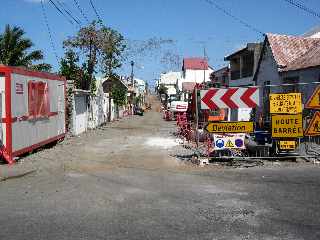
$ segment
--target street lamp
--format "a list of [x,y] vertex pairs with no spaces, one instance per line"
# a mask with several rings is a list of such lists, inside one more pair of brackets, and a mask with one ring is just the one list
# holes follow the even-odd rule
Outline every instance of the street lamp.
[[133,70],[134,66],[134,61],[131,61],[131,78],[132,86],[134,86],[134,74]]

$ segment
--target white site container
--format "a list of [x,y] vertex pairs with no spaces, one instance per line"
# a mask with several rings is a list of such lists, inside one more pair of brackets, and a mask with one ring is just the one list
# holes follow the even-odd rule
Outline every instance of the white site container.
[[66,82],[65,78],[53,74],[31,71],[20,68],[0,65],[0,90],[1,96],[0,98],[2,102],[0,111],[2,117],[2,121],[0,133],[0,139],[2,143],[1,152],[4,159],[9,163],[14,163],[13,158],[22,154],[33,150],[49,143],[56,141],[65,137],[66,130],[65,125],[65,92]]

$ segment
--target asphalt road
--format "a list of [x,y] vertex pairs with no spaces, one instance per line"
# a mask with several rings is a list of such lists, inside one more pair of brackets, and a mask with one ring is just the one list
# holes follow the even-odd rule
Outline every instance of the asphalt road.
[[320,239],[320,167],[311,165],[295,164],[285,167],[280,165],[245,169],[236,169],[213,166],[201,168],[184,163],[170,156],[179,151],[183,151],[173,140],[170,133],[174,128],[173,124],[162,121],[160,113],[150,112],[144,116],[123,120],[77,138],[70,139],[54,148],[45,150],[24,158],[22,164],[36,166],[38,171],[31,175],[16,179],[0,182],[0,239],[12,240],[23,239],[46,239],[50,240],[79,239],[222,239],[230,240],[237,239]]

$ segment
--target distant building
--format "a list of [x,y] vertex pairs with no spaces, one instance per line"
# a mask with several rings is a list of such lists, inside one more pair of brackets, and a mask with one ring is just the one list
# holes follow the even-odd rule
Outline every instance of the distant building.
[[229,85],[229,72],[230,70],[228,66],[226,67],[224,67],[218,70],[213,72],[214,79],[212,81],[213,83],[217,83],[218,85],[219,86],[224,87],[228,87]]
[[179,87],[178,85],[181,81],[181,72],[168,72],[160,75],[159,85],[163,84],[167,89],[167,92],[168,96],[173,95],[177,95],[179,92]]
[[213,71],[213,70],[208,64],[208,60],[204,58],[184,58],[183,60],[182,73],[182,82],[189,82],[198,83],[209,82],[210,80],[210,75]]
[[137,95],[140,96],[141,101],[140,103],[142,106],[145,102],[146,86],[146,82],[144,80],[135,78],[134,80],[135,82],[135,86],[137,90]]
[[230,79],[229,84],[231,87],[250,86],[254,84],[253,79],[254,74],[257,67],[259,58],[261,53],[262,43],[248,43],[246,47],[226,57],[225,56],[225,60],[230,62]]
[[[266,85],[260,92],[260,100],[261,106],[257,110],[256,118],[269,119],[269,93],[297,92],[301,92],[303,97],[303,103],[305,103],[312,94],[317,85],[313,84],[302,85],[298,85],[298,83],[303,83],[320,82],[320,38],[301,37],[273,34],[267,34],[264,41],[262,52],[254,79],[257,85],[262,86]],[[280,84],[292,84],[286,86]],[[275,85],[275,87],[271,87],[267,85]]]
[[[230,62],[229,77],[229,81],[228,85],[231,87],[243,87],[250,86],[254,85],[253,77],[258,65],[259,58],[261,53],[262,43],[248,43],[247,46],[230,55],[224,58],[225,60]],[[242,108],[238,109],[232,109],[230,112],[230,121],[248,121],[250,118],[250,114],[253,109],[247,108]]]

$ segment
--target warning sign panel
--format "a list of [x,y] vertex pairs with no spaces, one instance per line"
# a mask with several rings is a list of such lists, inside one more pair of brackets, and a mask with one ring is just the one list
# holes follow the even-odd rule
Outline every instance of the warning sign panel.
[[279,141],[279,146],[280,150],[295,150],[296,148],[296,142],[294,141]]
[[222,135],[214,134],[214,150],[236,149],[245,149],[245,141],[244,143],[245,138],[245,134],[230,134]]
[[296,115],[273,115],[272,118],[272,137],[275,138],[292,138],[303,137],[303,127],[302,114],[298,114]]
[[205,128],[208,132],[213,133],[250,133],[254,131],[254,126],[253,122],[240,121],[238,122],[216,122],[208,123],[208,124]]
[[305,108],[314,109],[320,109],[320,86],[318,86],[316,90],[315,90],[313,94],[308,101],[305,106]]
[[302,113],[302,102],[301,93],[289,93],[285,94],[271,94],[269,95],[270,105],[270,113],[276,113],[293,114]]
[[315,136],[320,135],[320,112],[316,112],[309,124],[308,128],[306,129],[305,134],[307,136]]

